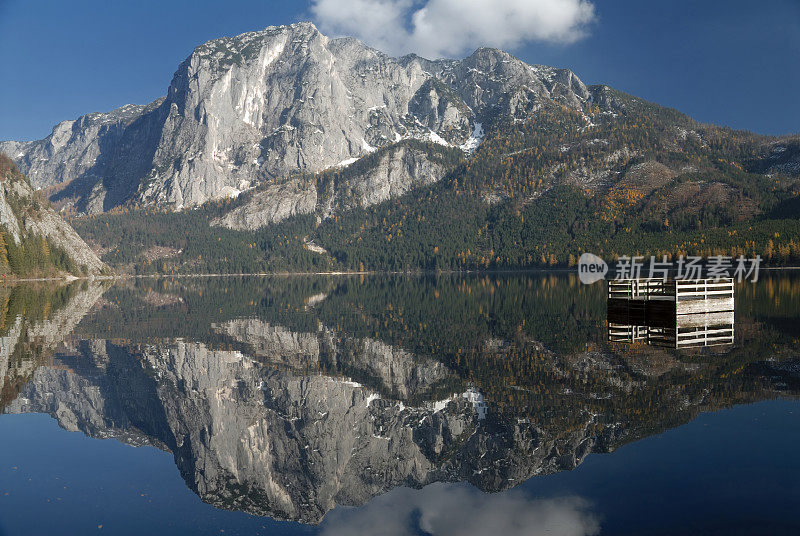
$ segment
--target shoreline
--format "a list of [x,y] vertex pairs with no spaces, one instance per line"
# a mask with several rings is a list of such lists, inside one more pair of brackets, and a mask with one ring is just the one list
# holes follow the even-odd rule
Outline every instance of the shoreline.
[[[508,274],[541,273],[567,273],[576,272],[576,267],[568,268],[559,268],[524,268],[481,270],[431,270],[397,271],[372,270],[360,271],[284,272],[226,273],[194,274],[189,273],[177,274],[126,274],[87,276],[73,276],[41,278],[26,278],[0,279],[0,286],[22,283],[69,283],[77,281],[113,281],[133,279],[190,278],[260,277],[331,276],[337,277],[345,276],[368,275],[372,276],[383,275],[403,275],[408,276],[441,275]],[[782,267],[762,267],[761,271],[775,272],[784,271],[800,271],[800,266],[784,266]]]

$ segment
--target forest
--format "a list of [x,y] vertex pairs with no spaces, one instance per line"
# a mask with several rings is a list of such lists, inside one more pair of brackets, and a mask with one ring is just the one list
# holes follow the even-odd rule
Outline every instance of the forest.
[[[479,197],[463,195],[439,186],[417,190],[400,199],[365,209],[357,208],[317,224],[313,215],[295,217],[255,232],[236,231],[210,225],[211,217],[203,209],[181,214],[144,208],[71,220],[72,225],[91,244],[99,245],[105,252],[102,259],[114,267],[136,273],[256,273],[289,271],[312,272],[344,270],[371,271],[516,269],[572,266],[583,252],[592,252],[610,261],[620,255],[667,256],[671,258],[680,255],[761,255],[767,265],[788,265],[800,263],[800,219],[793,213],[762,217],[716,226],[693,228],[696,223],[659,223],[660,229],[654,228],[653,219],[645,212],[629,211],[610,220],[599,217],[607,200],[588,197],[568,186],[554,187],[531,204],[514,207],[512,202],[498,206],[487,205]],[[323,247],[328,254],[315,253],[306,246],[311,240]]]

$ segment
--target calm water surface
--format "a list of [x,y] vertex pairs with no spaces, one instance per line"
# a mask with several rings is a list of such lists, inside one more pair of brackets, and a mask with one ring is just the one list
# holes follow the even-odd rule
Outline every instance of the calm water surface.
[[0,535],[57,534],[566,534],[800,534],[800,403],[800,277],[768,274],[758,283],[737,285],[733,344],[679,350],[648,345],[646,341],[609,342],[604,287],[584,286],[568,275],[504,275],[500,276],[175,279],[0,288]]

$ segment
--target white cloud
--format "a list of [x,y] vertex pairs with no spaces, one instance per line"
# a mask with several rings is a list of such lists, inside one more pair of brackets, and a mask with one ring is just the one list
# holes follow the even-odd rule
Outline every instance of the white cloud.
[[312,0],[311,12],[321,31],[338,35],[352,35],[381,50],[396,55],[413,52],[432,58],[458,55],[481,46],[504,48],[514,48],[528,42],[571,43],[583,37],[587,27],[595,19],[594,4],[587,0]]
[[484,494],[470,486],[462,484],[435,484],[419,490],[399,488],[375,499],[365,506],[357,509],[337,509],[329,513],[322,527],[322,536],[358,536],[362,535],[409,536],[422,532],[436,536],[484,536],[494,534],[506,536],[537,536],[541,535],[586,536],[598,534],[600,527],[597,516],[592,513],[587,502],[577,496],[552,499],[534,499],[519,491],[511,491],[500,494]]

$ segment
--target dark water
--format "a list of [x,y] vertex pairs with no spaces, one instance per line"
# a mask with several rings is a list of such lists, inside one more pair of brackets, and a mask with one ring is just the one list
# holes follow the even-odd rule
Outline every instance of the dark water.
[[152,280],[120,283],[0,288],[0,410],[0,535],[35,534],[524,534],[800,534],[800,403],[800,277],[776,274],[737,287],[733,344],[677,350],[639,342],[609,342],[604,287],[582,285],[567,275],[504,275],[459,277],[295,277]]

